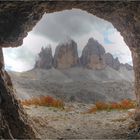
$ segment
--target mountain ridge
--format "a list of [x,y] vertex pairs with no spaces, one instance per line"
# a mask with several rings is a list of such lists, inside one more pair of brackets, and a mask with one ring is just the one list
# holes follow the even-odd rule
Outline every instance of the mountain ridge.
[[118,58],[114,58],[112,54],[106,52],[103,46],[91,37],[88,42],[84,48],[80,57],[78,56],[77,45],[76,41],[70,40],[68,42],[60,43],[58,44],[55,51],[54,58],[52,55],[52,51],[51,47],[47,48],[42,48],[40,53],[38,54],[38,58],[35,65],[35,68],[29,71],[20,73],[13,72],[9,72],[17,91],[17,96],[21,99],[26,99],[39,96],[47,96],[47,95],[62,99],[67,102],[75,101],[76,102],[90,103],[94,103],[98,101],[103,101],[112,102],[119,101],[123,99],[135,99],[133,92],[134,90],[134,72],[132,67],[128,64],[121,64]]
[[59,69],[66,69],[74,67],[81,67],[89,69],[95,69],[99,70],[103,69],[108,66],[116,70],[118,70],[122,67],[124,67],[128,70],[133,70],[133,68],[130,64],[126,63],[124,64],[119,61],[118,57],[116,58],[114,58],[112,54],[108,52],[106,52],[104,48],[98,41],[93,38],[89,38],[88,42],[87,43],[83,49],[82,52],[81,56],[78,56],[77,45],[77,44],[74,40],[70,39],[64,43],[59,43],[56,47],[54,55],[54,57],[52,56],[52,52],[51,47],[47,48],[42,48],[39,54],[38,55],[38,59],[36,60],[34,68],[50,69],[54,67],[54,68]]
[[63,100],[67,102],[71,101],[91,103],[94,103],[98,101],[119,101],[126,98],[130,99],[134,99],[135,98],[133,93],[134,89],[134,77],[132,71],[129,71],[125,69],[121,69],[121,71],[117,71],[109,67],[104,68],[106,69],[100,70],[95,70],[77,67],[72,67],[74,68],[64,69],[56,69],[54,68],[46,70],[47,69],[41,69],[37,68],[29,71],[20,73],[10,72],[9,73],[12,79],[15,88],[16,88],[17,92],[17,96],[21,99],[26,99],[39,96],[47,96],[47,95],[55,97]]

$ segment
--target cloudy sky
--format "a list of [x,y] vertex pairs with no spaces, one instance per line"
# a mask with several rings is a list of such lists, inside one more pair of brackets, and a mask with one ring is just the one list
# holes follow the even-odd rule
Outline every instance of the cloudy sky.
[[3,49],[4,53],[4,57],[5,61],[6,69],[14,71],[19,71],[17,72],[26,71],[32,69],[35,63],[35,61],[40,50],[42,46],[46,47],[49,43],[52,46],[53,54],[58,43],[63,42],[70,38],[76,41],[78,45],[78,52],[80,57],[81,53],[81,52],[83,48],[86,44],[89,38],[92,37],[95,39],[104,46],[106,51],[111,53],[115,56],[113,57],[118,57],[119,59],[122,63],[126,63],[126,62],[131,64],[131,55],[130,51],[127,46],[123,40],[123,38],[118,31],[114,28],[112,24],[104,20],[90,14],[84,11],[78,9],[74,9],[70,10],[66,10],[61,12],[57,12],[49,14],[45,14],[42,18],[28,35],[23,41],[23,45],[17,48],[9,48]]

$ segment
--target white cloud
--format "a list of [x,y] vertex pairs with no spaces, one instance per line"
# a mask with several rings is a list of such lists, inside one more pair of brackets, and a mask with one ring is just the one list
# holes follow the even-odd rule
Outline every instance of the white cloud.
[[53,51],[54,52],[56,44],[56,43],[51,40],[50,39],[45,37],[45,36],[38,35],[34,34],[36,33],[30,32],[27,37],[23,40],[23,45],[21,45],[25,48],[23,49],[26,49],[34,54],[38,54],[38,53],[41,49],[43,47],[48,46],[46,45],[51,44]]
[[6,68],[8,68],[13,71],[17,71],[21,72],[22,71],[26,71],[32,69],[34,66],[37,55],[40,51],[42,46],[47,46],[48,43],[52,45],[53,53],[56,45],[55,43],[54,43],[50,40],[42,36],[37,35],[30,33],[29,33],[27,37],[24,39],[23,44],[23,45],[17,48],[4,48],[3,50],[4,54],[4,58],[6,66]]

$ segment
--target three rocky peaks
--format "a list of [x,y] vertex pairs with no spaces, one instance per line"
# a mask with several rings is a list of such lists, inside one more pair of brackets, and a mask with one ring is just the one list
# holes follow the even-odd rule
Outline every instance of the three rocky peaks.
[[132,66],[127,63],[123,64],[119,62],[118,58],[114,58],[111,53],[106,53],[104,47],[95,40],[92,38],[91,37],[88,41],[88,42],[82,51],[82,53],[81,57],[78,56],[77,45],[76,41],[70,40],[64,43],[60,44],[56,47],[54,57],[53,56],[51,47],[46,48],[42,48],[40,53],[38,54],[38,58],[35,64],[35,68],[50,69],[53,67],[57,69],[65,69],[73,67],[81,67],[89,69],[95,69],[99,70],[103,69],[107,66],[119,71],[120,67],[124,67],[128,70],[132,70],[133,68]]

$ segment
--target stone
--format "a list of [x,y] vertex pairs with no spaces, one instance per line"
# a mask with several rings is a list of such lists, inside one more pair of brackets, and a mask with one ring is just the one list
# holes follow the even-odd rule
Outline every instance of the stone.
[[104,56],[106,65],[111,66],[109,67],[113,67],[113,63],[114,59],[112,54],[110,53],[105,53],[105,55]]
[[[11,79],[9,75],[4,69],[4,63],[1,63],[0,78],[0,99],[1,97],[0,106],[0,139],[4,139],[2,138],[9,139],[16,139],[14,138],[22,139],[26,138],[30,139],[32,138],[36,138],[36,132],[33,127],[32,121],[28,118],[26,113],[24,111],[23,107],[18,99],[17,99],[15,94],[13,93],[16,91],[14,91]],[[3,60],[3,56],[1,54],[1,61]],[[0,52],[2,53],[2,48]]]
[[129,65],[131,64],[125,63],[124,66],[127,70],[133,70],[133,66]]
[[56,48],[54,56],[54,64],[53,64],[55,68],[60,69],[64,69],[74,67],[78,65],[79,63],[78,53],[77,50],[77,46],[76,42],[72,40],[69,40],[65,42],[58,45]]
[[53,60],[52,51],[51,47],[49,47],[43,48],[42,46],[41,51],[38,55],[38,58],[35,64],[35,68],[47,69],[51,69],[53,65]]
[[119,70],[120,68],[120,60],[119,62],[118,57],[114,59],[113,67],[115,70]]
[[104,47],[95,40],[92,38],[91,37],[88,41],[88,42],[84,48],[82,52],[81,59],[80,57],[81,63],[81,65],[86,68],[93,69],[103,69],[105,68],[105,64],[104,57],[103,57],[105,53],[105,51]]

